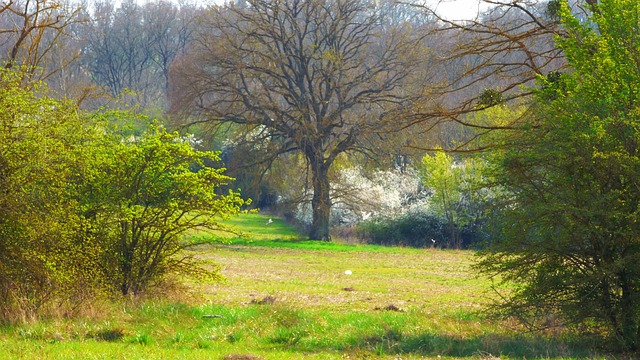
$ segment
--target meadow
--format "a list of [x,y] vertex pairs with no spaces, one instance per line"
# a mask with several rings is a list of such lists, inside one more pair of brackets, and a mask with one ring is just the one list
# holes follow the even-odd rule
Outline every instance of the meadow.
[[560,329],[541,334],[528,333],[514,322],[494,320],[482,312],[493,296],[490,280],[477,276],[471,267],[474,261],[474,252],[434,249],[418,249],[307,241],[281,220],[258,214],[248,214],[226,223],[243,232],[244,236],[191,234],[200,244],[188,250],[211,266],[220,266],[224,281],[206,283],[185,279],[178,295],[170,295],[162,300],[152,299],[96,305],[92,313],[68,319],[61,317],[26,324],[1,326],[0,331],[0,359],[357,359],[441,359],[445,358],[502,359],[543,358],[555,359],[586,358],[607,358],[585,338],[579,338]]

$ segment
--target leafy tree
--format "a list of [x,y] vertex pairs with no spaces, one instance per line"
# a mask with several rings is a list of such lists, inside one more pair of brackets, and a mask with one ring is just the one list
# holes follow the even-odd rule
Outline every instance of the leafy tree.
[[486,273],[500,276],[502,281],[514,284],[501,308],[507,314],[521,317],[536,326],[535,320],[551,313],[561,317],[568,324],[583,325],[595,330],[606,330],[616,343],[628,350],[638,350],[640,345],[640,189],[637,184],[640,173],[640,40],[637,33],[640,10],[640,3],[634,0],[604,0],[592,5],[589,21],[582,21],[571,14],[567,4],[562,4],[558,13],[568,36],[558,41],[573,71],[567,74],[554,73],[538,79],[540,86],[535,92],[535,101],[528,113],[527,121],[519,124],[519,131],[504,137],[495,170],[495,180],[507,193],[506,206],[498,218],[496,244],[486,252],[480,267]]
[[448,240],[448,246],[454,248],[461,248],[463,244],[461,231],[464,226],[479,222],[482,216],[481,206],[484,200],[480,186],[482,180],[483,162],[478,159],[470,158],[457,160],[443,151],[438,151],[433,156],[426,154],[422,160],[422,177],[424,185],[434,191],[429,201],[434,207],[435,213],[443,218],[447,222]]
[[441,151],[434,153],[435,156],[425,155],[422,160],[423,177],[425,186],[429,187],[433,192],[431,199],[432,204],[434,204],[439,214],[445,218],[448,224],[449,242],[452,247],[460,248],[461,242],[460,234],[457,228],[459,221],[459,207],[461,204],[462,193],[460,185],[462,173],[462,169],[454,163],[453,158]]
[[384,120],[387,113],[409,105],[411,97],[401,88],[411,74],[420,48],[417,41],[411,41],[409,28],[386,29],[367,1],[319,0],[306,1],[288,0],[276,1],[248,0],[245,7],[229,7],[213,8],[202,23],[192,58],[184,59],[176,70],[176,88],[174,102],[198,117],[196,121],[213,123],[218,126],[232,124],[241,128],[244,134],[251,133],[270,150],[265,161],[271,161],[279,155],[294,152],[303,154],[312,174],[312,203],[313,221],[308,236],[313,239],[330,240],[329,226],[332,203],[329,173],[334,161],[343,153],[371,150],[367,140],[398,126],[397,122]]
[[77,214],[77,203],[73,200],[75,176],[80,165],[83,151],[81,145],[88,132],[82,125],[82,120],[73,104],[47,97],[43,88],[38,92],[22,89],[24,74],[14,69],[0,71],[0,179],[0,319],[15,320],[60,307],[64,309],[75,306],[95,289],[97,273],[93,268],[86,266],[87,261],[96,254],[96,248],[92,244],[77,236],[82,220]]
[[244,202],[237,193],[231,191],[224,196],[216,191],[232,179],[222,174],[224,170],[206,166],[212,161],[219,160],[216,153],[195,151],[187,140],[182,138],[176,133],[169,133],[159,127],[153,127],[140,137],[133,136],[123,139],[118,134],[104,137],[99,143],[92,145],[89,154],[91,166],[84,169],[83,179],[87,179],[79,193],[79,201],[82,207],[82,216],[89,221],[86,232],[102,246],[102,255],[97,262],[112,286],[125,295],[141,293],[160,281],[168,274],[176,272],[201,272],[194,261],[181,252],[188,244],[180,240],[187,230],[195,229],[210,230],[224,229],[219,223],[219,219],[238,213]]

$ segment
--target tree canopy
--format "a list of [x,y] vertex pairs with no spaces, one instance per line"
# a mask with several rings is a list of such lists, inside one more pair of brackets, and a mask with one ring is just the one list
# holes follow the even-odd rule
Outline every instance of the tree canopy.
[[502,309],[509,315],[534,320],[550,315],[558,316],[568,325],[585,325],[591,329],[605,329],[617,343],[626,349],[637,350],[640,346],[640,232],[638,217],[640,193],[637,183],[640,173],[640,41],[637,32],[640,10],[640,3],[634,0],[603,0],[591,6],[591,16],[585,21],[572,15],[567,4],[561,4],[559,15],[567,36],[558,40],[558,45],[564,52],[571,69],[569,73],[554,73],[539,77],[534,100],[519,130],[504,136],[495,166],[495,180],[505,191],[505,209],[496,220],[497,235],[480,266],[483,270],[515,285]]
[[244,7],[212,8],[202,23],[193,58],[183,61],[176,73],[175,103],[198,117],[191,120],[218,125],[231,124],[238,126],[255,141],[261,141],[268,153],[265,162],[283,154],[296,151],[303,154],[312,173],[313,195],[312,201],[313,219],[309,235],[313,239],[329,239],[329,219],[331,207],[329,169],[338,157],[347,152],[372,150],[367,145],[367,138],[387,132],[394,123],[386,119],[389,113],[409,105],[411,98],[401,86],[410,76],[419,52],[419,43],[411,40],[409,28],[383,29],[378,13],[365,1],[319,0],[308,1],[286,0],[275,1],[249,0]]

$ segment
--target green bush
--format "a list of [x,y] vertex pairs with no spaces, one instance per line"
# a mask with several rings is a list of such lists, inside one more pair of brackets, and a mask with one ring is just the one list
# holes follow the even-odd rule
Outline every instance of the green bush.
[[417,247],[428,247],[434,245],[432,238],[438,244],[446,237],[445,224],[439,217],[425,212],[410,212],[394,218],[382,218],[364,221],[357,225],[356,230],[357,235],[362,239],[371,244],[388,245],[395,245]]
[[164,128],[153,126],[138,138],[122,139],[120,134],[108,134],[88,148],[85,155],[91,165],[83,169],[78,200],[83,209],[82,216],[88,223],[86,233],[102,246],[102,251],[96,265],[102,270],[111,290],[119,291],[123,295],[140,294],[163,282],[167,275],[175,273],[194,275],[216,276],[215,271],[207,272],[197,265],[198,261],[181,252],[188,245],[179,241],[182,235],[190,229],[223,230],[219,220],[239,213],[241,206],[248,204],[235,192],[221,193],[220,188],[232,180],[223,174],[224,170],[205,166],[207,160],[218,161],[218,153],[198,151],[176,133],[167,132]]
[[45,85],[23,88],[20,71],[0,70],[0,211],[0,322],[16,322],[44,316],[68,316],[82,310],[82,305],[116,290],[124,295],[141,293],[168,279],[174,273],[216,276],[215,271],[205,271],[195,265],[199,263],[181,252],[186,245],[179,241],[182,234],[194,228],[216,230],[224,228],[218,220],[238,213],[245,203],[235,191],[220,191],[232,179],[223,174],[224,170],[206,166],[206,162],[218,160],[218,153],[196,151],[185,138],[155,126],[135,138],[110,129],[109,122],[115,120],[126,123],[133,114],[105,112],[84,113],[72,102],[48,97]]
[[84,265],[95,252],[94,244],[78,237],[77,230],[83,220],[76,214],[77,204],[73,199],[74,188],[73,179],[83,155],[82,145],[87,132],[74,104],[48,97],[44,86],[39,85],[30,90],[22,88],[22,72],[2,69],[0,73],[0,165],[0,321],[24,320],[42,314],[74,312],[84,300],[92,295],[97,276],[94,268]]
[[[356,226],[356,233],[359,238],[370,244],[393,246],[426,247],[448,247],[451,241],[447,222],[439,216],[423,211],[412,211],[394,218],[381,218],[364,221]],[[478,221],[459,228],[463,248],[479,247],[486,238],[484,222]]]

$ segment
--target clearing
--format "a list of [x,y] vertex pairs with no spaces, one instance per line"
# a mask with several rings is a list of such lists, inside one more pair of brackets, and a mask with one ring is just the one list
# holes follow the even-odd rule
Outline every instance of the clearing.
[[250,213],[228,223],[245,232],[246,237],[197,235],[209,243],[192,248],[193,254],[210,263],[219,265],[226,281],[218,283],[201,283],[186,281],[193,294],[187,301],[151,300],[135,304],[106,305],[85,318],[57,319],[16,326],[0,327],[0,358],[12,359],[341,359],[544,358],[597,358],[587,341],[568,337],[559,329],[543,335],[525,334],[513,324],[489,319],[482,312],[490,297],[491,281],[476,276],[471,266],[474,260],[474,252],[431,249],[415,249],[302,241],[294,230],[279,219]]

